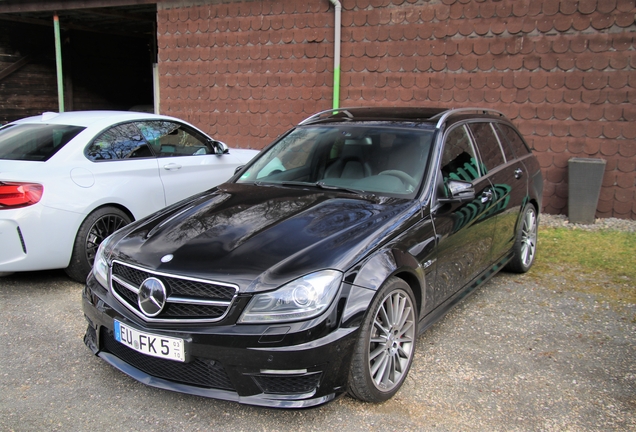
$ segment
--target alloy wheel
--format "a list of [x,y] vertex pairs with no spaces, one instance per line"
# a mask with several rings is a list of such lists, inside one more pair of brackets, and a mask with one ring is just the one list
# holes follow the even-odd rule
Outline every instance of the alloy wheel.
[[407,373],[413,353],[416,332],[415,321],[415,312],[409,296],[402,290],[396,290],[389,293],[383,300],[374,318],[369,347],[369,373],[376,388],[384,392],[389,391],[401,384],[403,375]]
[[96,220],[89,230],[86,238],[85,249],[86,257],[90,265],[92,265],[99,246],[105,238],[127,224],[126,220],[120,216],[116,215],[105,215]]
[[535,212],[532,210],[527,211],[524,218],[521,240],[521,258],[524,266],[529,266],[533,261],[536,249],[537,229],[537,220]]

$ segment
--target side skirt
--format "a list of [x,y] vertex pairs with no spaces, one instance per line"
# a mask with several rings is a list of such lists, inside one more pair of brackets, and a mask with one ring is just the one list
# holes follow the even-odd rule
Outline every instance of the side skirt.
[[420,320],[418,328],[418,334],[420,335],[426,331],[431,326],[446,315],[454,306],[477,289],[480,286],[487,281],[505,267],[507,263],[513,258],[512,250],[496,262],[495,264],[481,274],[471,282],[433,310]]

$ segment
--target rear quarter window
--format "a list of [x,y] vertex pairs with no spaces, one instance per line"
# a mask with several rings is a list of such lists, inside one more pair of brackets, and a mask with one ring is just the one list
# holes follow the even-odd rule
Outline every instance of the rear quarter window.
[[34,161],[46,161],[49,159],[85,128],[79,126],[75,126],[51,124],[15,124],[0,129],[0,159],[9,160]]
[[521,137],[516,130],[508,125],[502,124],[498,124],[497,126],[501,134],[510,145],[518,158],[530,153],[530,151],[526,145]]

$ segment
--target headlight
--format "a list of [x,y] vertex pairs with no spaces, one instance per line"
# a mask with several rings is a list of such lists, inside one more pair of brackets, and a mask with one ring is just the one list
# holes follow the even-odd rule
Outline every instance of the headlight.
[[109,265],[108,260],[112,251],[113,244],[112,243],[112,235],[102,241],[95,256],[93,267],[93,273],[98,282],[105,288],[109,287],[108,281]]
[[325,270],[308,275],[291,282],[274,291],[255,295],[249,303],[240,318],[238,323],[266,323],[296,321],[311,318],[319,315],[327,309],[337,294],[342,278],[342,272],[331,270]]

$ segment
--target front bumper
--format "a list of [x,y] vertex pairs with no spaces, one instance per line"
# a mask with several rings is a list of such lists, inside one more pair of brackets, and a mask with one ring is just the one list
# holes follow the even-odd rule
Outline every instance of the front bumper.
[[[87,346],[105,361],[131,377],[147,385],[179,392],[254,405],[282,408],[303,408],[321,405],[345,393],[350,363],[358,328],[324,327],[337,314],[338,302],[320,320],[280,325],[240,325],[220,323],[216,325],[153,324],[145,323],[121,306],[117,300],[90,275],[83,293],[83,307],[88,326],[84,340]],[[184,339],[186,346],[186,362],[182,363],[141,354],[116,341],[113,336],[114,319],[145,332]]]

